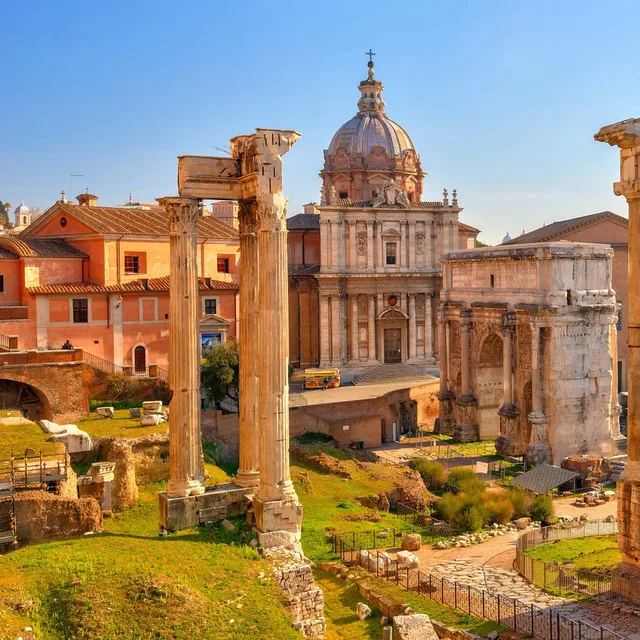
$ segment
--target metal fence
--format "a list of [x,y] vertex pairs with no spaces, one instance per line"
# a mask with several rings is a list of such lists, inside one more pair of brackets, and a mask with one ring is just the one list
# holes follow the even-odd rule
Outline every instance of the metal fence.
[[411,524],[428,529],[430,533],[436,536],[449,537],[453,536],[454,532],[450,525],[446,522],[435,519],[424,512],[419,511],[407,504],[402,502],[397,502],[395,509],[398,516],[402,517],[405,522],[411,522]]
[[17,457],[13,456],[6,460],[0,460],[0,491],[12,491],[34,489],[41,489],[48,490],[56,483],[67,478],[67,454],[43,454],[41,450],[38,454]]
[[[593,521],[565,526],[553,526],[527,532],[516,541],[516,559],[514,566],[519,573],[528,580],[543,589],[563,593],[572,593],[592,597],[605,595],[610,599],[624,600],[612,587],[612,581],[616,579],[609,575],[596,573],[535,559],[527,555],[525,550],[539,545],[563,540],[602,535],[612,535],[618,533],[618,522]],[[638,588],[640,592],[640,582]]]
[[412,569],[392,558],[385,552],[377,550],[375,544],[384,542],[384,546],[395,546],[405,533],[389,530],[383,538],[380,531],[339,534],[332,535],[332,548],[347,564],[360,566],[378,577],[470,615],[497,623],[518,632],[543,640],[626,640],[624,636],[603,627],[597,627],[580,620],[574,620],[550,608],[544,609],[535,605],[449,580],[416,569]]

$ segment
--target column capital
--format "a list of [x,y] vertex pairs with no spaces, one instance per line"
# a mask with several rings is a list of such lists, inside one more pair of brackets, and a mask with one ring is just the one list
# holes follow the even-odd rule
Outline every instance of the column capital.
[[378,220],[374,220],[368,219],[365,221],[367,226],[373,226],[377,221]]
[[506,331],[511,331],[515,327],[516,323],[516,313],[512,311],[507,311],[502,314],[502,328]]
[[473,320],[473,313],[472,309],[468,308],[460,311],[460,315],[461,327],[466,330],[469,329],[472,324]]
[[416,224],[416,221],[414,220],[408,220],[407,223],[408,224],[410,228],[415,228]]
[[195,231],[195,224],[199,214],[199,201],[195,198],[189,197],[171,196],[156,199],[159,204],[164,207],[169,215],[169,230],[170,234],[175,234],[179,233],[178,227],[192,227]]
[[359,295],[358,293],[348,293],[349,298],[352,300],[357,300]]

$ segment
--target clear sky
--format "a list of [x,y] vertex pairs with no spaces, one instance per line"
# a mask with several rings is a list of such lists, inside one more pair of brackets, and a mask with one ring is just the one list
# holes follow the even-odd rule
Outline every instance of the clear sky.
[[132,196],[144,201],[176,193],[176,156],[182,154],[220,155],[232,136],[252,132],[255,127],[293,128],[304,135],[285,159],[285,192],[290,197],[289,215],[299,212],[303,203],[318,199],[323,152],[336,129],[356,112],[358,82],[366,77],[366,50],[375,50],[376,77],[384,83],[388,115],[407,129],[417,147],[426,173],[424,200],[440,199],[443,187],[458,189],[463,221],[483,229],[480,239],[496,244],[508,230],[512,236],[552,221],[608,209],[626,216],[626,204],[611,193],[619,166],[618,151],[592,140],[601,125],[640,115],[640,87],[634,22],[638,1],[622,0],[613,5],[589,0],[537,1],[422,0],[353,2],[349,0],[220,2],[213,0],[10,1],[0,0],[3,36],[0,72],[4,97],[0,105],[0,200],[49,207],[69,185],[69,174],[85,174],[73,180],[71,197],[89,188],[104,205],[117,205]]

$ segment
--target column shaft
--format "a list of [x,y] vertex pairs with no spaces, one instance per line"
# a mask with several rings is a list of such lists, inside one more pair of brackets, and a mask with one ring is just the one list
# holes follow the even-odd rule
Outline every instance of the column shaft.
[[351,360],[355,362],[359,361],[359,335],[358,312],[358,295],[356,294],[350,296],[351,308],[350,318],[351,324]]
[[444,309],[440,309],[439,345],[440,390],[440,391],[445,393],[448,389],[448,379],[449,375],[448,368],[447,333],[447,322]]
[[376,266],[380,271],[384,266],[383,240],[382,238],[383,228],[383,224],[380,220],[376,224]]
[[376,348],[375,341],[376,343],[375,326],[375,297],[372,295],[368,295],[368,354],[369,360],[375,360],[376,354]]
[[470,350],[470,341],[471,317],[462,317],[461,313],[461,393],[463,396],[467,396],[471,394],[470,374],[471,374]]
[[336,366],[340,366],[341,362],[341,341],[340,312],[340,296],[337,294],[331,294],[331,341],[332,347],[331,362]]
[[503,353],[503,401],[504,405],[511,405],[513,396],[512,391],[512,332],[510,326],[504,328]]
[[349,234],[348,240],[349,244],[349,263],[350,271],[355,271],[357,267],[357,255],[356,250],[357,246],[356,235],[356,222],[351,220],[348,224]]
[[432,269],[434,265],[434,246],[432,234],[433,234],[433,225],[431,221],[425,222],[425,265],[428,269]]
[[541,390],[541,364],[539,355],[540,343],[540,328],[534,323],[531,324],[532,342],[532,402],[532,413],[539,413],[543,411],[543,402]]
[[174,498],[204,493],[204,483],[201,452],[200,409],[200,344],[198,326],[199,311],[198,306],[197,244],[196,222],[199,210],[197,200],[190,198],[164,198],[157,200],[166,207],[170,223],[170,300],[169,323],[169,381],[172,392],[169,443],[169,479],[167,487],[167,497]]
[[331,243],[331,267],[333,271],[339,270],[339,259],[340,261],[339,252],[339,226],[338,222],[334,220],[335,221],[331,221],[331,234],[332,238]]
[[320,362],[321,366],[328,365],[330,360],[330,333],[329,310],[329,295],[322,293],[320,296],[320,316],[319,321],[320,343]]
[[425,302],[424,307],[425,311],[424,322],[425,323],[424,330],[424,354],[426,358],[432,358],[434,354],[434,329],[433,324],[432,301],[431,296],[427,293],[425,296]]
[[367,270],[370,271],[374,270],[374,246],[373,225],[373,221],[366,221],[367,235]]
[[409,300],[409,309],[408,313],[409,317],[409,359],[414,362],[417,358],[417,346],[416,323],[416,309],[415,298],[416,294],[411,293],[408,294]]
[[330,240],[329,235],[330,227],[328,222],[324,220],[321,220],[320,225],[320,229],[321,235],[320,239],[321,243],[321,271],[327,271],[330,263],[330,255],[329,251],[330,247]]
[[409,230],[408,253],[408,267],[411,268],[416,266],[415,238],[415,222],[410,220],[409,225]]

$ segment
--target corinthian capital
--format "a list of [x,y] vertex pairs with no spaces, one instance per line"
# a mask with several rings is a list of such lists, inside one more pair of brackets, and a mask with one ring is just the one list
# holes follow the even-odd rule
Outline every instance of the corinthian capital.
[[165,208],[169,217],[169,230],[170,234],[176,234],[185,231],[196,233],[196,223],[199,213],[199,204],[197,198],[185,197],[164,197],[156,199],[158,203]]

